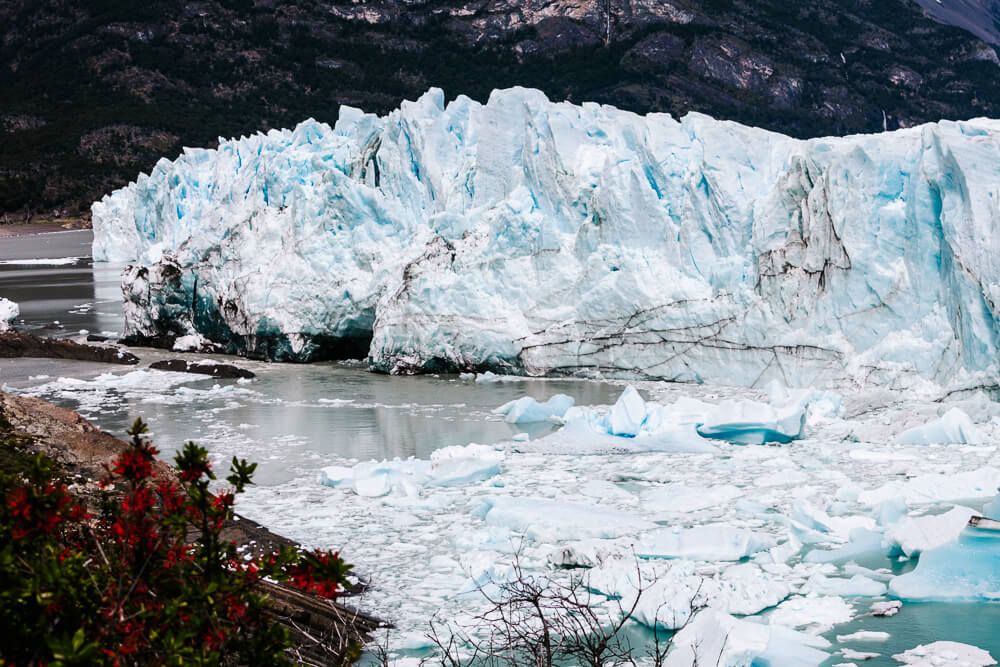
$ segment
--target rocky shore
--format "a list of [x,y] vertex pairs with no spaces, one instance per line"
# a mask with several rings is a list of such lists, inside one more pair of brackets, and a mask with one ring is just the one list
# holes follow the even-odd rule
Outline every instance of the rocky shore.
[[[0,390],[0,465],[13,470],[26,457],[41,453],[54,461],[60,474],[76,494],[90,504],[96,503],[98,496],[97,482],[104,476],[105,467],[127,446],[125,442],[95,427],[73,410],[58,407],[39,399],[17,396]],[[344,664],[344,654],[351,645],[363,644],[380,623],[377,619],[347,604],[335,603],[284,586],[265,582],[263,591],[274,600],[275,617],[288,628],[295,644],[294,659],[308,665]],[[269,552],[282,544],[296,546],[294,542],[244,517],[237,515],[224,529],[223,538],[231,540],[245,553]],[[174,476],[173,468],[161,460],[157,472],[163,476]]]

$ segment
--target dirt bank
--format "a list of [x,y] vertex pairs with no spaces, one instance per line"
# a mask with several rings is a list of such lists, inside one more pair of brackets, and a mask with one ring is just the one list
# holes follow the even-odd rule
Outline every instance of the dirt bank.
[[[95,482],[104,476],[105,467],[126,447],[127,443],[95,427],[74,411],[58,407],[40,399],[23,397],[0,391],[0,462],[7,465],[23,452],[10,450],[25,448],[28,453],[41,452],[56,462],[60,472],[72,485],[73,492],[95,503],[98,496]],[[335,603],[283,586],[265,582],[264,590],[274,601],[275,615],[289,630],[295,644],[295,659],[309,665],[340,665],[344,649],[352,643],[363,643],[379,624],[378,620],[346,604]],[[296,546],[294,542],[248,519],[238,516],[224,527],[223,538],[233,541],[246,552],[269,552],[282,544]],[[173,467],[160,461],[156,472],[163,476],[174,476]]]

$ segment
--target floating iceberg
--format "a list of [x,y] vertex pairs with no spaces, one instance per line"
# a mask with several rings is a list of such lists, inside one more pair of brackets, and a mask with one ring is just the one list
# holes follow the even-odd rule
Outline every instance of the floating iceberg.
[[816,667],[825,661],[830,655],[820,649],[830,647],[827,641],[779,626],[769,626],[738,619],[713,609],[706,609],[699,612],[692,621],[673,637],[671,649],[664,664],[668,667],[693,667],[701,665],[716,665],[720,667],[744,667],[750,665],[780,665],[784,667]]
[[494,410],[494,414],[503,414],[505,423],[528,423],[549,421],[553,418],[561,418],[574,404],[574,398],[564,394],[557,394],[542,404],[531,397],[524,397],[509,402]]
[[651,568],[645,563],[637,565],[629,554],[621,553],[616,557],[607,558],[589,572],[584,580],[590,589],[620,601],[624,609],[634,609],[633,618],[647,626],[664,629],[679,629],[688,623],[694,610],[706,606],[725,613],[752,615],[778,604],[791,593],[790,585],[778,577],[768,574],[755,564],[747,563],[730,566],[715,576],[700,575],[696,563],[686,560],[673,561],[664,567]]
[[922,553],[943,545],[957,538],[968,524],[970,518],[976,514],[972,509],[958,506],[942,514],[917,517],[904,517],[886,531],[884,543],[889,546],[890,555],[901,553],[908,557],[918,556]]
[[901,499],[908,505],[917,505],[995,496],[1000,485],[1000,470],[989,465],[980,469],[949,474],[929,474],[919,475],[905,481],[891,481],[875,489],[863,491],[859,495],[858,500],[861,504],[873,507],[885,502]]
[[1000,600],[1000,531],[970,527],[964,529],[955,541],[922,553],[915,569],[892,579],[889,585],[889,591],[892,595],[905,600],[932,601],[963,601]]
[[634,544],[635,554],[642,558],[672,558],[717,561],[736,561],[776,546],[776,541],[769,536],[746,529],[723,525],[704,525],[683,529],[663,528],[643,534]]
[[189,149],[93,205],[95,259],[133,261],[123,276],[127,339],[164,343],[198,332],[232,352],[288,360],[368,356],[373,369],[394,372],[458,370],[524,373],[582,373],[762,386],[774,377],[801,387],[844,380],[902,386],[927,378],[940,382],[996,367],[1000,294],[1000,220],[994,198],[1000,162],[1000,120],[945,121],[884,134],[803,141],[693,113],[677,121],[665,114],[636,115],[606,106],[550,102],[539,90],[496,90],[485,105],[461,96],[447,104],[438,88],[382,117],[342,106],[335,127],[308,119],[295,128],[221,141],[217,150]]
[[895,440],[898,444],[909,445],[952,444],[981,444],[986,441],[984,437],[974,424],[968,414],[959,408],[952,408],[941,417],[926,424],[905,431],[897,436]]
[[350,488],[359,496],[380,497],[396,492],[403,495],[416,496],[421,486],[454,486],[482,480],[499,474],[505,454],[486,445],[471,444],[466,446],[452,446],[433,451],[429,461],[411,458],[404,460],[398,459],[358,463],[352,467],[340,466],[330,466],[321,470],[321,483],[328,486]]
[[537,542],[555,542],[560,540],[586,538],[613,538],[655,528],[656,524],[633,514],[603,507],[543,499],[503,497],[493,497],[485,500],[484,514],[487,525],[502,526],[521,533]]
[[892,657],[899,662],[918,667],[986,667],[997,663],[988,652],[977,647],[950,641],[939,641],[919,646]]
[[[552,453],[577,454],[619,452],[647,452],[654,451],[699,453],[716,451],[710,440],[715,439],[747,444],[761,444],[772,441],[786,442],[801,436],[806,412],[812,393],[807,391],[792,400],[780,399],[778,405],[747,401],[737,403],[728,401],[715,405],[688,398],[680,398],[671,406],[644,401],[634,387],[628,386],[606,414],[589,407],[570,407],[563,415],[565,426],[557,432],[533,442],[528,449]],[[514,409],[513,403],[509,403],[498,410]]]
[[0,331],[4,331],[10,329],[13,322],[20,313],[18,304],[5,298],[0,298]]
[[750,401],[728,401],[720,404],[716,410],[709,414],[705,422],[696,427],[698,434],[710,438],[746,444],[763,444],[769,442],[786,443],[801,437],[805,422],[805,402],[799,402],[777,407]]

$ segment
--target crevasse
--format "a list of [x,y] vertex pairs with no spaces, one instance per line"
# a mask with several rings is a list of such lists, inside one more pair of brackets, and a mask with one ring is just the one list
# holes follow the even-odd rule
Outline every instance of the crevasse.
[[343,106],[334,127],[309,119],[293,129],[222,141],[216,150],[190,149],[93,205],[95,259],[132,262],[123,275],[128,338],[168,345],[176,336],[200,334],[232,352],[289,361],[367,355],[373,369],[391,372],[490,369],[530,374],[571,373],[760,385],[776,378],[788,384],[827,384],[845,381],[906,387],[919,382],[956,383],[983,375],[995,382],[1000,294],[1000,120],[935,123],[885,134],[800,140],[692,113],[678,121],[662,113],[640,116],[606,106],[549,102],[538,90],[496,90],[485,105],[461,96],[447,105],[437,88],[382,118]]

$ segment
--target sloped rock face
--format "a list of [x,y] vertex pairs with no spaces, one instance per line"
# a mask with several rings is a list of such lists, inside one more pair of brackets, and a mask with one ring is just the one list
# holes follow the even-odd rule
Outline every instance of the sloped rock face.
[[128,338],[150,341],[198,333],[241,355],[304,361],[366,351],[375,370],[394,372],[497,369],[525,373],[611,373],[624,376],[757,385],[776,377],[794,384],[854,381],[901,386],[924,380],[945,383],[996,372],[1000,278],[997,229],[1000,219],[993,192],[1000,155],[1000,121],[944,122],[892,133],[803,141],[694,114],[677,122],[665,115],[638,116],[609,107],[550,103],[538,90],[497,90],[485,106],[463,97],[446,106],[437,90],[383,118],[345,107],[335,128],[311,121],[289,130],[226,142],[216,151],[192,150],[94,205],[95,257],[138,261],[123,274]]

